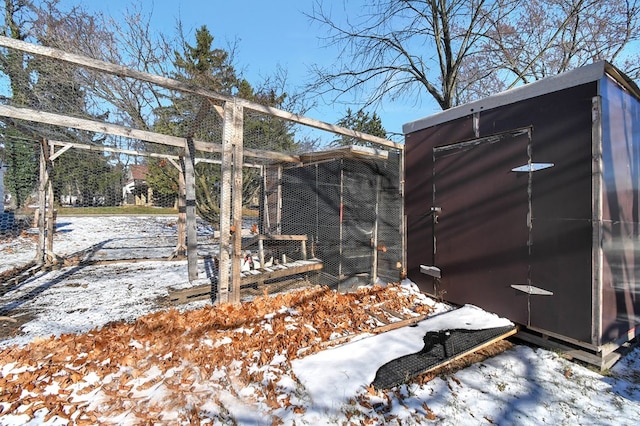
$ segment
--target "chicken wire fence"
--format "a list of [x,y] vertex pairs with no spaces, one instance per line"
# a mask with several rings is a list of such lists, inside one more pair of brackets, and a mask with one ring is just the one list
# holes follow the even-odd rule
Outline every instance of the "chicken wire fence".
[[[86,265],[122,262],[173,261],[182,268],[182,283],[166,290],[175,304],[205,297],[215,302],[238,302],[242,291],[274,286],[322,284],[345,290],[376,281],[396,282],[404,271],[404,226],[402,204],[402,145],[286,112],[270,106],[214,92],[199,86],[52,49],[0,37],[4,57],[0,111],[0,239],[2,298],[0,316],[10,318],[16,301],[39,294],[20,290],[43,272]],[[341,143],[310,151],[309,134]]]

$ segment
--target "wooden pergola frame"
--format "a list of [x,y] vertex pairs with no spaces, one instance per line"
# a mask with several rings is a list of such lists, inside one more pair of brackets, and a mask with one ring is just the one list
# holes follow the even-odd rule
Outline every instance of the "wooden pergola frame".
[[[194,169],[197,151],[221,154],[221,167],[220,246],[219,271],[226,271],[219,274],[217,301],[221,303],[239,303],[240,287],[240,266],[242,255],[242,232],[231,232],[232,229],[240,230],[242,226],[242,192],[243,166],[252,160],[258,162],[303,163],[299,156],[264,150],[243,148],[243,110],[247,109],[314,128],[366,141],[385,147],[403,151],[404,145],[384,139],[249,101],[224,95],[193,85],[168,78],[134,70],[130,68],[44,46],[37,45],[6,37],[0,35],[0,46],[118,76],[137,79],[169,89],[202,96],[203,103],[198,114],[187,135],[178,137],[92,120],[84,119],[26,108],[0,105],[0,116],[16,119],[124,137],[181,148],[181,154],[177,158],[166,156],[181,172],[181,187],[184,183],[184,205],[179,205],[179,211],[184,210],[184,217],[189,281],[198,280],[195,201],[195,180]],[[41,151],[40,180],[40,211],[39,221],[42,252],[37,255],[43,260],[52,254],[53,217],[45,221],[45,214],[53,216],[53,208],[46,209],[47,202],[53,204],[53,191],[49,177],[53,160],[67,150],[73,148],[131,153],[124,150],[63,142],[51,142],[43,139]],[[221,144],[196,140],[192,138],[198,123],[198,117],[202,118],[212,106],[223,118],[223,135]],[[57,153],[53,151],[54,146],[63,146]],[[45,222],[50,229],[44,232]],[[149,156],[161,155],[148,153]],[[50,237],[45,241],[45,234]]]

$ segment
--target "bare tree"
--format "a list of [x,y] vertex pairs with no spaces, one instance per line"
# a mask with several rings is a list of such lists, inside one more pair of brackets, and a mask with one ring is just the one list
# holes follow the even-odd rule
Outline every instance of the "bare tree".
[[314,67],[315,81],[310,88],[317,95],[333,95],[337,99],[347,94],[363,100],[364,107],[386,99],[412,99],[419,103],[421,94],[428,94],[443,109],[511,87],[570,69],[596,60],[607,59],[636,79],[638,70],[638,53],[632,49],[633,42],[637,41],[639,8],[636,0],[533,0],[525,2],[514,0],[375,0],[366,4],[359,16],[351,16],[344,10],[331,10],[325,1],[317,0],[309,17],[327,29],[326,44],[339,47],[340,51],[335,63],[326,68]]
[[[636,0],[530,0],[506,12],[502,11],[491,18],[491,27],[482,43],[482,49],[465,63],[465,76],[469,84],[460,90],[467,93],[460,96],[473,99],[495,91],[507,89],[556,74],[597,61],[606,60],[619,67],[633,79],[640,78],[640,56],[637,45],[640,34],[640,3]],[[490,74],[490,78],[480,78],[479,71]]]
[[345,11],[334,11],[326,9],[323,2],[317,0],[310,18],[327,28],[326,44],[341,47],[336,63],[327,68],[314,67],[317,80],[312,89],[319,94],[333,94],[337,97],[349,93],[364,99],[365,107],[385,99],[414,98],[425,90],[444,110],[455,105],[461,67],[466,57],[474,53],[484,33],[490,29],[490,16],[500,6],[500,2],[485,0],[376,0],[370,2],[360,17],[347,16]]

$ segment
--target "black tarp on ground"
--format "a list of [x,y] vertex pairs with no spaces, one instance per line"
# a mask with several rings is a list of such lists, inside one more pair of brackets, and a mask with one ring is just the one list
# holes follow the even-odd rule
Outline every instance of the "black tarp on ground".
[[425,345],[421,351],[394,359],[379,368],[371,385],[376,389],[386,389],[400,385],[417,376],[447,363],[452,360],[472,351],[490,341],[510,334],[515,330],[515,326],[507,326],[478,330],[457,329],[432,332],[427,332],[424,338]]

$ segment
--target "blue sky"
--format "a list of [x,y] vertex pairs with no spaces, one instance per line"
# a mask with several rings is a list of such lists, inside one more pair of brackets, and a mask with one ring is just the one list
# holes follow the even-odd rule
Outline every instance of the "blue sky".
[[[215,38],[216,47],[226,48],[229,41],[238,40],[238,48],[235,65],[254,86],[267,76],[274,75],[278,67],[287,70],[288,92],[296,92],[310,79],[309,68],[312,64],[331,64],[336,54],[335,50],[324,47],[320,38],[326,31],[303,14],[311,12],[314,0],[246,0],[239,2],[216,0],[142,0],[143,10],[152,14],[151,22],[154,29],[169,34],[174,34],[176,19],[180,18],[187,33],[192,35],[201,25],[206,25]],[[388,103],[376,111],[382,120],[382,124],[388,132],[401,133],[403,124],[437,112],[438,108],[432,103],[419,107],[397,103]],[[318,107],[308,112],[307,116],[333,124],[346,114],[347,105],[319,101]],[[85,1],[86,5],[115,17],[121,16],[123,9],[131,4],[131,0]],[[367,0],[348,1],[347,13],[357,12]],[[325,4],[339,11],[344,7],[342,1],[324,0]],[[67,0],[68,4],[78,3],[73,0]]]

